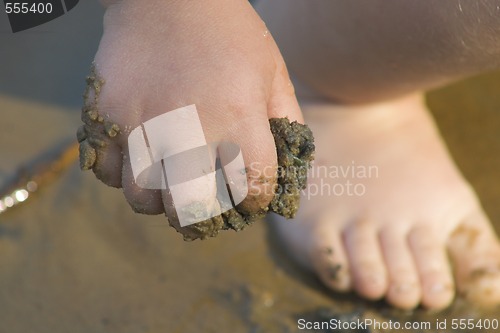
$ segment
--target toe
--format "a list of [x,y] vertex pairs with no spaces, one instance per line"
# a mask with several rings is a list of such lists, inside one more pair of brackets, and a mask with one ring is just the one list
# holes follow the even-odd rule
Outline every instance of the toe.
[[421,289],[418,278],[417,272],[413,258],[409,250],[405,232],[394,228],[386,228],[381,231],[380,236],[381,246],[388,272],[389,285],[386,296],[387,301],[391,304],[399,308],[406,309],[411,309],[415,307],[419,304],[421,296]]
[[345,244],[348,257],[350,263],[354,289],[361,295],[370,299],[376,299],[380,298],[385,294],[387,287],[387,271],[383,259],[377,235],[372,223],[368,221],[361,221],[350,226],[345,232]]
[[425,227],[420,227],[412,230],[409,235],[408,239],[419,276],[422,292],[422,297],[421,302],[423,306],[432,309],[442,309],[448,306],[452,301],[455,293],[455,289],[447,256],[445,246],[433,230]]
[[341,235],[341,231],[331,224],[318,223],[322,227],[315,230],[313,236],[311,256],[311,260],[313,268],[317,273],[324,284],[335,291],[342,292],[350,291],[352,286],[349,266]]
[[455,278],[459,292],[464,295],[467,299],[481,306],[495,306],[500,304],[500,245],[488,219],[482,211],[478,209],[475,213],[471,214],[452,234],[448,242],[448,247],[454,264]]

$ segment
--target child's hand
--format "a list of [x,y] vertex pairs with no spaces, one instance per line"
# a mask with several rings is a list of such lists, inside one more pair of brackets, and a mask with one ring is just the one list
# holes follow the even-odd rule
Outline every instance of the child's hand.
[[[149,1],[123,0],[109,5],[104,18],[104,34],[95,59],[96,69],[104,82],[97,101],[98,112],[107,122],[119,125],[121,132],[103,148],[97,148],[97,158],[93,168],[98,178],[110,186],[123,187],[125,196],[135,211],[148,214],[159,214],[165,211],[170,218],[174,217],[168,192],[140,188],[133,179],[127,140],[131,131],[146,121],[172,110],[195,103],[207,142],[229,141],[240,146],[245,162],[249,192],[241,208],[252,212],[268,205],[273,196],[277,162],[275,144],[269,126],[268,118],[283,117],[303,122],[299,107],[283,60],[275,43],[261,20],[246,0],[153,0]],[[215,204],[215,183],[209,186],[200,182],[193,182],[182,197],[183,204],[202,203],[208,206]]]

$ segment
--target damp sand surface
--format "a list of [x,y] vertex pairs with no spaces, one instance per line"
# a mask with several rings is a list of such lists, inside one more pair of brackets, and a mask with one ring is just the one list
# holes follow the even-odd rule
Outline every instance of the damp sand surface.
[[[323,287],[312,274],[303,271],[291,261],[274,233],[272,223],[255,223],[242,233],[224,232],[215,240],[203,242],[185,242],[168,226],[162,216],[152,217],[133,213],[124,201],[121,191],[104,186],[90,173],[82,173],[76,164],[53,184],[40,190],[36,198],[0,217],[0,321],[9,333],[36,332],[40,333],[139,332],[199,333],[302,332],[297,327],[297,320],[322,321],[334,318],[346,321],[364,318],[405,323],[448,321],[447,329],[429,331],[414,329],[400,332],[468,332],[464,330],[452,330],[450,324],[453,319],[500,319],[500,310],[480,310],[459,300],[449,309],[440,313],[430,313],[420,309],[412,312],[396,311],[382,302],[366,302],[352,295],[337,295]],[[428,101],[453,155],[466,176],[476,189],[496,229],[500,232],[500,174],[500,138],[497,134],[500,127],[500,74],[486,76],[430,94]],[[80,123],[78,111],[71,113],[48,106],[0,96],[0,109],[12,111],[3,115],[0,134],[0,151],[11,158],[0,160],[0,180],[33,156],[74,134],[74,128]],[[354,332],[350,330],[333,330],[322,329],[314,332]],[[35,142],[32,135],[23,136],[18,133],[37,133]],[[371,329],[357,332],[389,332]],[[476,332],[497,332],[491,329],[483,329]]]

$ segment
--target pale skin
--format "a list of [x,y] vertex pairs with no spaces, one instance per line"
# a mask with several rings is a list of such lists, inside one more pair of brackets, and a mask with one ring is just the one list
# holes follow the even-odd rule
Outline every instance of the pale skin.
[[[316,135],[316,165],[350,165],[354,159],[358,164],[378,166],[379,177],[361,180],[368,191],[362,196],[317,196],[304,199],[296,221],[280,221],[278,229],[290,252],[306,267],[313,270],[326,285],[336,291],[354,291],[368,299],[384,298],[395,307],[410,309],[420,305],[432,309],[442,309],[450,304],[459,290],[476,304],[493,305],[500,303],[500,247],[496,236],[473,191],[454,165],[422,100],[422,91],[467,75],[494,68],[499,58],[495,51],[496,25],[479,34],[477,15],[488,25],[497,1],[485,1],[476,7],[457,7],[457,1],[424,2],[408,1],[402,6],[393,1],[376,1],[262,0],[256,8],[267,26],[246,0],[176,1],[106,1],[105,30],[95,61],[105,83],[99,101],[99,112],[125,130],[166,111],[196,103],[208,141],[226,140],[240,144],[247,165],[252,165],[249,175],[250,193],[245,205],[250,209],[268,204],[272,197],[272,182],[256,182],[257,177],[264,173],[271,179],[276,166],[274,142],[269,130],[268,117],[285,117],[307,123]],[[149,214],[171,213],[166,192],[139,189],[134,183],[127,155],[126,134],[107,148],[106,159],[99,161],[100,178],[109,185],[123,188],[126,199],[136,211]],[[448,14],[452,8],[460,13],[476,10],[475,15],[463,17],[469,29],[461,29],[461,23]],[[303,113],[300,109],[284,61],[296,76],[297,90]],[[278,42],[284,59],[269,32],[268,28]],[[201,188],[196,195],[213,195]]]

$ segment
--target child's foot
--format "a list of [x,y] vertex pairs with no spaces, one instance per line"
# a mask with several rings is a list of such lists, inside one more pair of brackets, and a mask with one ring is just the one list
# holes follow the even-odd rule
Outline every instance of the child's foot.
[[474,193],[458,171],[447,152],[420,95],[416,95],[389,102],[366,106],[337,106],[330,104],[315,104],[303,105],[304,115],[315,136],[316,146],[316,160],[309,178],[309,187],[302,199],[297,221],[279,221],[278,228],[290,249],[300,261],[316,271],[326,286],[338,291],[352,290],[369,299],[384,298],[396,307],[408,309],[421,304],[428,308],[440,309],[449,305],[457,290],[479,304],[496,304],[500,302],[500,248],[497,238]]
[[[239,145],[246,166],[252,165],[253,169],[247,171],[249,195],[240,207],[253,211],[266,207],[273,196],[277,160],[275,146],[268,119],[285,117],[302,122],[302,118],[286,68],[277,47],[262,21],[246,0],[182,1],[146,1],[109,1],[104,21],[104,33],[95,59],[96,69],[104,81],[97,103],[98,110],[105,124],[117,124],[122,132],[103,147],[97,147],[97,160],[92,167],[97,176],[110,186],[123,187],[125,196],[135,210],[147,214],[158,214],[165,211],[169,217],[174,217],[168,192],[137,187],[132,171],[126,140],[131,131],[150,119],[176,109],[195,104],[203,129],[204,140],[209,143],[225,141]],[[215,182],[209,186],[196,180],[179,196],[187,207],[191,204],[215,205]],[[178,150],[179,145],[198,146],[194,133],[190,132],[163,144]],[[169,132],[187,130],[175,125],[162,129]],[[269,177],[257,179],[256,175]],[[85,149],[92,152],[87,143]],[[213,210],[217,207],[206,207]]]

